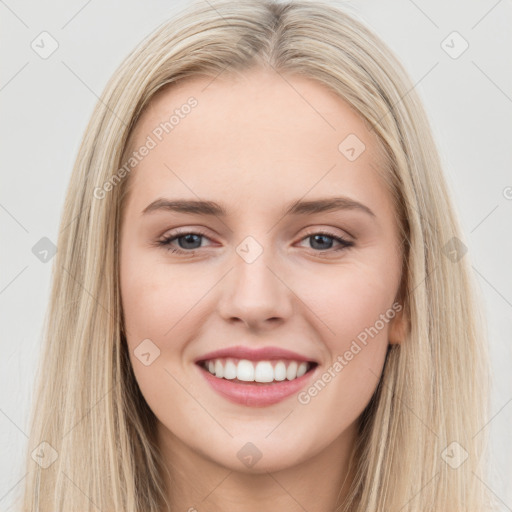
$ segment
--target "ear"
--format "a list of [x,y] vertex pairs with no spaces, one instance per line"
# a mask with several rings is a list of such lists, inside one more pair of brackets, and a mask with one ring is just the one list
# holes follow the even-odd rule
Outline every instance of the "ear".
[[408,315],[405,313],[405,309],[402,304],[402,307],[389,322],[389,327],[388,338],[390,344],[401,344],[406,338],[408,333],[409,327]]

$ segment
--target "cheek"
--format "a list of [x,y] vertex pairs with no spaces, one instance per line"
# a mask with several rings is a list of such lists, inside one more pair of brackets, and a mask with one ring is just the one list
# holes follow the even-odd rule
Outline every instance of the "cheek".
[[[161,281],[164,276],[159,277],[149,266],[145,266],[142,259],[138,265],[126,266],[121,274],[121,295],[126,327],[132,341],[141,337],[145,338],[158,337],[170,327],[169,323],[172,321],[172,313],[175,309],[175,305],[168,303],[170,293],[166,293],[166,283]],[[168,315],[166,320],[165,310]]]
[[[331,272],[323,277],[318,273],[313,281],[315,285],[304,290],[307,304],[312,306],[312,310],[323,320],[331,332],[330,339],[335,340],[348,340],[355,337],[366,328],[374,325],[377,320],[391,308],[396,291],[396,284],[393,276],[382,271],[377,267],[361,263],[340,267],[336,273]],[[388,324],[383,325],[379,324],[380,330],[386,331]]]
[[323,275],[317,273],[314,280],[315,286],[304,287],[300,294],[312,313],[311,319],[321,330],[328,355],[332,363],[342,360],[343,370],[337,372],[337,376],[343,374],[343,379],[360,379],[364,368],[364,382],[368,381],[368,369],[378,374],[384,361],[389,341],[388,335],[392,319],[396,316],[392,307],[397,285],[395,273],[383,271],[382,265],[367,262],[351,263]]
[[[158,264],[141,251],[129,250],[122,253],[120,278],[122,307],[125,321],[128,350],[135,377],[142,394],[150,407],[159,417],[162,412],[162,404],[169,403],[169,390],[176,390],[176,384],[169,372],[174,373],[171,362],[177,363],[187,339],[187,310],[188,301],[186,296],[192,293],[187,287],[183,274]],[[186,401],[179,406],[187,408]]]
[[170,336],[170,330],[174,330],[173,326],[185,315],[187,310],[201,295],[200,278],[191,280],[184,266],[176,266],[172,267],[155,261],[155,258],[142,251],[133,250],[124,252],[121,267],[121,295],[124,314],[127,330],[131,334],[133,339],[140,337],[147,338],[152,336],[161,341]]
[[394,295],[394,285],[374,267],[360,265],[340,268],[336,279],[317,279],[314,291],[309,290],[305,301],[315,314],[317,327],[322,323],[323,341],[329,357],[315,381],[299,395],[299,402],[304,405],[304,410],[330,410],[332,426],[339,430],[345,428],[360,415],[369,402],[377,387],[387,352],[389,323],[394,316],[394,312],[391,308]]
[[[204,314],[205,301],[201,301],[206,289],[211,286],[212,276],[207,272],[200,269],[194,271],[193,278],[185,265],[167,265],[161,258],[157,261],[154,253],[130,248],[122,254],[120,278],[121,282],[121,296],[129,355],[135,375],[142,392],[149,404],[165,403],[167,391],[175,385],[169,373],[183,372],[190,363],[190,357],[186,352],[190,340],[197,337]],[[146,356],[146,361],[139,359],[140,354],[150,352],[150,357]],[[147,358],[152,362],[146,367]]]

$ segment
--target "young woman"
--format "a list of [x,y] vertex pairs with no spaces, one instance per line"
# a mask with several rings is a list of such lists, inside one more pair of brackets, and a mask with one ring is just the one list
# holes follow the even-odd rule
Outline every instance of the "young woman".
[[185,13],[161,26],[128,57],[108,84],[86,130],[68,190],[59,239],[43,357],[34,405],[23,511],[234,511],[287,510],[371,512],[482,511],[492,507],[485,482],[485,436],[489,376],[483,323],[460,230],[425,114],[406,72],[384,44],[359,21],[327,3],[299,0],[287,3],[245,0],[193,4]]

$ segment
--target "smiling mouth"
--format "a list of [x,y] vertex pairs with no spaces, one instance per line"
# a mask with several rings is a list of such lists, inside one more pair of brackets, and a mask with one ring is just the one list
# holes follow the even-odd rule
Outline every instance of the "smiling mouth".
[[253,361],[245,359],[227,358],[218,358],[215,359],[199,361],[197,363],[202,369],[221,380],[227,380],[237,384],[254,385],[260,386],[269,385],[277,385],[280,383],[295,380],[312,371],[319,364],[313,361],[307,362],[281,359],[275,360],[267,360]]

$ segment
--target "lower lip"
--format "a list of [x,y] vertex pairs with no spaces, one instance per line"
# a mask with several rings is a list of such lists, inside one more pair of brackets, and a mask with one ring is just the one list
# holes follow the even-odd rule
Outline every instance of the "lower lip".
[[213,389],[225,398],[235,403],[253,407],[263,407],[277,403],[300,391],[316,371],[318,367],[317,366],[300,377],[290,381],[287,380],[265,384],[240,384],[223,378],[219,378],[213,375],[205,369],[198,365],[199,370]]

